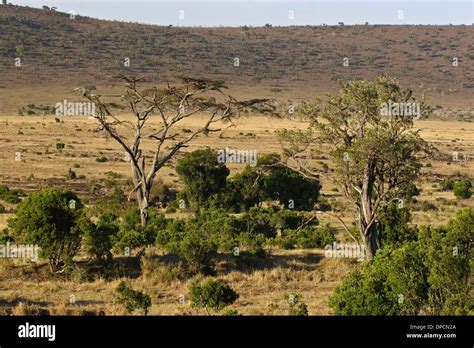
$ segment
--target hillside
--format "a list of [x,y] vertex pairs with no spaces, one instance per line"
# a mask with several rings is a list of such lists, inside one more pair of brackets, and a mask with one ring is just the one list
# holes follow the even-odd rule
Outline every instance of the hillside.
[[[282,88],[298,88],[304,97],[310,89],[326,91],[336,87],[338,80],[373,78],[376,74],[387,73],[399,79],[402,85],[436,96],[455,100],[474,93],[474,30],[472,26],[384,26],[380,25],[235,28],[188,28],[156,26],[98,20],[79,16],[74,19],[63,13],[10,5],[0,6],[0,77],[1,102],[8,103],[10,89],[51,86],[75,86],[87,84],[110,84],[117,73],[126,73],[144,76],[152,83],[162,83],[168,81],[177,73],[218,78],[239,86],[263,86],[275,92]],[[130,59],[131,67],[123,67],[125,57]],[[453,67],[452,57],[458,57],[459,66]],[[21,67],[15,67],[16,57],[21,57]],[[349,67],[343,67],[344,57],[348,57]],[[234,66],[234,58],[239,58],[239,67]]]

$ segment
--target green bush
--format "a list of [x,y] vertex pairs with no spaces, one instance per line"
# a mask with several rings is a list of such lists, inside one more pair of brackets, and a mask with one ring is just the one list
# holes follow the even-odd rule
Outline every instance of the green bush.
[[98,259],[109,258],[112,256],[111,252],[113,239],[117,234],[119,230],[119,225],[117,216],[113,214],[108,213],[99,216],[97,223],[92,225],[85,233],[83,238],[83,242],[86,248],[86,252],[91,256],[93,256]]
[[105,156],[102,156],[98,157],[94,160],[96,160],[96,162],[105,163],[103,162],[108,162],[108,158]]
[[226,179],[229,174],[229,170],[224,164],[218,163],[216,155],[209,149],[200,149],[192,152],[178,161],[176,167],[176,171],[185,185],[184,191],[188,200],[201,206],[207,206],[209,198],[215,194],[221,193],[225,189],[226,183]]
[[89,222],[82,210],[83,207],[81,202],[75,194],[67,190],[62,191],[50,188],[46,188],[39,191],[32,193],[17,206],[16,216],[8,221],[8,225],[15,235],[25,242],[31,244],[37,244],[40,248],[40,257],[48,259],[52,272],[71,264],[73,258],[79,249],[83,233]]
[[134,290],[128,286],[124,281],[121,281],[115,289],[116,298],[116,302],[124,307],[127,313],[131,313],[136,310],[142,310],[144,315],[148,315],[148,310],[151,305],[151,297],[144,293]]
[[434,315],[465,315],[472,311],[472,299],[469,295],[469,279],[473,254],[472,243],[474,220],[474,207],[460,212],[444,227],[439,228],[425,227],[419,230],[418,240],[406,242],[400,246],[393,245],[380,249],[373,260],[365,264],[362,270],[356,270],[336,288],[330,299],[330,304],[337,315],[416,315],[422,313]]
[[20,196],[21,197],[25,196],[23,191],[18,189],[14,190],[10,190],[6,185],[0,185],[0,199],[1,199],[8,203],[13,204],[17,204],[21,202]]
[[206,232],[197,226],[197,229],[193,228],[191,224],[186,224],[185,233],[182,239],[179,241],[177,251],[180,256],[185,260],[192,272],[196,273],[200,272],[207,274],[211,272],[212,268],[212,263],[217,253],[218,247]]
[[2,214],[6,212],[6,208],[1,204],[0,205],[0,214]]
[[398,207],[398,203],[392,202],[386,208],[379,221],[377,233],[382,246],[393,245],[400,245],[408,241],[416,240],[416,229],[410,227],[409,224],[411,221],[411,215],[409,209],[404,207]]
[[399,248],[392,251],[388,248],[380,250],[372,262],[366,264],[362,271],[356,270],[337,287],[330,299],[330,304],[338,315],[414,315],[418,313],[427,299],[425,289],[428,273],[426,268],[423,264],[421,255],[415,242],[410,242]]
[[113,249],[116,254],[123,254],[124,248],[134,249],[132,248],[142,247],[154,244],[156,241],[157,235],[166,229],[168,222],[163,215],[158,213],[152,209],[149,210],[149,215],[147,224],[144,227],[141,225],[140,212],[138,208],[134,207],[129,209],[122,215],[119,230],[115,236],[112,236]]
[[228,180],[225,192],[220,197],[223,206],[227,208],[232,212],[239,212],[248,210],[264,201],[264,194],[262,188],[262,184],[263,182],[261,174],[257,172],[258,171],[248,165],[242,172],[235,175]]
[[454,186],[456,181],[452,178],[448,178],[444,179],[440,182],[439,187],[440,191],[449,191],[453,190]]
[[472,310],[474,306],[469,284],[471,273],[473,256],[474,218],[474,207],[457,212],[456,217],[450,220],[446,226],[439,228],[425,228],[420,232],[419,243],[425,259],[425,263],[430,272],[428,279],[429,286],[428,291],[429,304],[428,313],[434,315],[472,315]]
[[320,183],[316,180],[311,180],[304,177],[298,173],[282,165],[276,163],[278,156],[272,156],[273,160],[262,159],[263,166],[269,164],[269,174],[263,178],[263,189],[265,197],[271,200],[279,201],[284,207],[299,210],[312,210],[318,199],[321,187]]
[[468,179],[463,179],[465,180],[460,180],[455,183],[453,188],[453,192],[455,196],[455,197],[459,198],[466,199],[470,198],[472,195],[472,184],[470,180]]
[[210,309],[216,312],[218,312],[224,308],[234,303],[240,296],[229,286],[220,280],[207,279],[201,282],[194,281],[190,284],[189,291],[190,300],[193,307],[204,308],[208,315]]
[[277,239],[279,245],[285,248],[290,249],[296,246],[296,247],[305,249],[308,248],[323,248],[327,245],[331,245],[336,240],[334,231],[329,225],[325,225],[327,226],[317,228],[313,227],[305,227],[301,229],[295,230],[290,229],[284,230],[280,239]]

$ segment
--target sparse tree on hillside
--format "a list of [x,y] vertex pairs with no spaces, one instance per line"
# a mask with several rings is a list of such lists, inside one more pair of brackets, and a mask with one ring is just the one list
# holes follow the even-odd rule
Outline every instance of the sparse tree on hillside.
[[[185,147],[200,134],[205,135],[221,130],[215,126],[223,123],[230,122],[243,112],[274,113],[274,107],[270,105],[266,99],[256,99],[244,101],[239,101],[223,92],[226,87],[222,81],[184,77],[179,77],[181,84],[177,86],[158,87],[143,89],[139,89],[138,84],[141,79],[120,76],[126,83],[126,92],[122,99],[134,116],[132,122],[128,118],[115,115],[111,112],[117,105],[104,102],[100,95],[91,94],[86,91],[82,95],[96,105],[96,119],[100,125],[100,130],[104,131],[122,146],[131,165],[134,188],[131,194],[135,192],[141,215],[141,222],[144,226],[147,221],[151,187],[158,171],[176,155],[180,149]],[[179,126],[181,122],[193,116],[201,116],[202,124],[190,132],[185,132]],[[154,142],[154,149],[150,156],[146,157],[142,144],[145,139]],[[147,126],[147,122],[152,118],[160,123],[156,129]]]
[[[431,110],[424,102],[416,103],[411,90],[401,90],[396,81],[388,77],[380,76],[375,82],[361,81],[343,83],[338,94],[330,95],[325,106],[319,99],[312,103],[303,103],[298,111],[310,124],[306,131],[283,130],[279,132],[280,141],[284,148],[284,162],[305,175],[312,177],[322,174],[308,160],[306,155],[308,151],[318,149],[323,145],[328,146],[335,166],[336,181],[342,187],[342,191],[355,208],[358,218],[358,224],[361,240],[365,246],[367,259],[372,259],[378,249],[377,232],[377,222],[385,207],[391,202],[404,198],[418,176],[421,165],[418,157],[429,152],[430,147],[413,128],[413,119],[427,116]],[[388,105],[394,107],[385,116],[381,112],[381,108]],[[408,105],[413,112],[395,112],[402,110],[408,110]]]

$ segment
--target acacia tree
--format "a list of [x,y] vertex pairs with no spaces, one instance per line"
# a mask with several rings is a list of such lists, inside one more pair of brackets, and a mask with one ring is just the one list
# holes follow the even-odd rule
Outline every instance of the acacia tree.
[[[306,176],[317,177],[323,172],[312,166],[308,152],[324,146],[328,147],[335,167],[336,182],[341,186],[343,194],[349,199],[357,215],[360,238],[365,247],[365,254],[367,259],[373,258],[379,246],[377,236],[377,221],[384,209],[390,202],[402,200],[413,186],[421,166],[418,157],[430,153],[430,148],[413,127],[413,118],[428,116],[432,109],[422,101],[417,103],[411,90],[401,90],[394,79],[381,75],[375,82],[359,81],[343,83],[338,94],[329,95],[327,102],[323,104],[320,100],[302,103],[298,110],[300,115],[310,123],[307,130],[281,130],[278,135],[284,150],[284,163]],[[413,110],[419,107],[419,114],[403,112],[390,112],[386,115],[382,115],[381,108],[387,105],[402,107],[409,106]],[[344,225],[347,232],[352,232]]]
[[[274,107],[265,99],[255,99],[243,101],[239,101],[223,92],[226,87],[222,81],[207,79],[201,79],[179,76],[180,85],[161,88],[156,87],[143,89],[138,87],[140,79],[133,77],[119,76],[126,84],[126,93],[122,96],[123,104],[105,103],[100,95],[90,94],[90,90],[82,89],[83,96],[96,105],[96,113],[93,117],[98,121],[100,130],[104,131],[122,146],[130,162],[134,187],[128,198],[135,192],[141,215],[141,224],[146,225],[150,200],[150,192],[155,178],[160,169],[177,154],[179,150],[187,146],[195,138],[199,135],[207,135],[211,132],[221,131],[216,126],[224,123],[231,122],[243,112],[274,113]],[[182,121],[194,116],[200,116],[202,121],[200,127],[191,131],[179,127]],[[151,140],[154,144],[154,149],[148,158],[144,153],[142,144],[143,140]],[[113,115],[113,110],[118,107],[130,110],[133,115],[132,121],[126,116]],[[154,123],[149,123],[152,118]]]

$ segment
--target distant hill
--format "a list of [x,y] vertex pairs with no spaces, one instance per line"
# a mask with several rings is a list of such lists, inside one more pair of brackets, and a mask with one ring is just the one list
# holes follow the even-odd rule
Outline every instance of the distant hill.
[[[151,82],[158,83],[166,82],[178,73],[222,79],[229,83],[245,86],[270,86],[276,89],[289,86],[304,89],[330,89],[336,86],[338,80],[372,78],[378,74],[385,73],[395,76],[403,85],[434,94],[460,96],[474,95],[474,28],[470,26],[390,26],[378,25],[233,28],[189,28],[146,25],[99,20],[78,16],[74,20],[64,13],[10,5],[0,5],[0,88],[4,89],[52,84],[77,85],[110,83],[116,74],[124,72],[144,76]],[[21,67],[14,66],[16,57],[21,57]],[[124,59],[130,58],[131,67],[124,67]],[[458,67],[453,66],[454,57],[458,58]],[[348,67],[342,66],[347,57]]]

